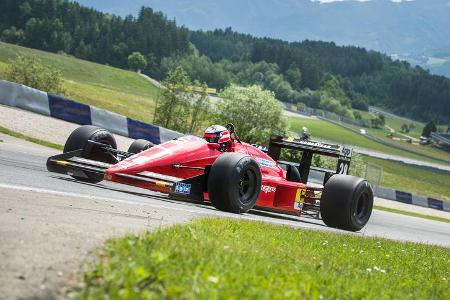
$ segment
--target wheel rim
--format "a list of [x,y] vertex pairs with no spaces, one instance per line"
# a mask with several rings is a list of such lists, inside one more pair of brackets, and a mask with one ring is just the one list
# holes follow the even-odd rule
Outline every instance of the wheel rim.
[[[103,162],[108,163],[113,163],[113,158],[112,156],[108,154],[103,152],[103,150],[101,150],[100,146],[94,145],[90,151],[91,152],[88,158],[94,160]],[[109,141],[105,140],[99,140],[98,143],[100,143],[108,145],[112,147],[111,143]]]
[[253,194],[254,196],[256,182],[257,178],[255,173],[252,169],[247,169],[241,174],[238,186],[239,195],[240,201],[244,204],[249,203],[252,199]]
[[367,193],[362,193],[358,200],[358,201],[355,213],[356,216],[359,221],[362,221],[367,217],[369,210],[370,203],[369,196]]

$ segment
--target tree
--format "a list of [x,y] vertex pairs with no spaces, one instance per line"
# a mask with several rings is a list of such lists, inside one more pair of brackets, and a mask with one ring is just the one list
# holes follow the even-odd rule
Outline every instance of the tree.
[[299,90],[301,89],[302,80],[302,76],[301,72],[298,68],[293,65],[291,65],[289,69],[286,72],[286,78],[287,80],[291,85],[294,89]]
[[401,132],[406,133],[408,133],[410,130],[408,125],[406,124],[402,124],[401,127]]
[[0,40],[10,43],[21,44],[24,40],[25,38],[24,31],[20,29],[19,30],[14,26],[13,26],[9,29],[4,29],[0,37]]
[[430,136],[432,132],[436,132],[437,130],[435,123],[433,121],[429,121],[424,127],[422,132],[422,136],[426,137],[430,137]]
[[371,127],[374,128],[383,128],[385,125],[385,118],[383,114],[379,114],[377,118],[371,119]]
[[385,116],[383,114],[379,114],[378,118],[379,118],[381,126],[383,126],[384,128],[385,122]]
[[147,65],[147,62],[144,56],[139,52],[133,52],[132,54],[128,56],[128,65],[130,68],[131,69],[136,71],[144,69]]
[[65,95],[65,90],[62,83],[62,74],[59,70],[43,65],[40,60],[35,57],[27,56],[22,56],[18,55],[15,60],[10,60],[6,75],[6,80],[19,83],[36,89],[61,95]]
[[198,131],[208,117],[210,106],[210,101],[207,92],[208,86],[205,84],[201,84],[197,81],[192,83],[186,71],[180,66],[168,73],[166,79],[162,82],[165,87],[156,104],[154,122],[156,124],[176,131],[194,133]]
[[198,81],[194,82],[194,86],[201,88],[198,94],[193,95],[192,99],[191,108],[191,121],[189,129],[189,132],[193,133],[198,131],[203,122],[207,119],[210,108],[210,104],[209,97],[207,93],[208,86],[205,83],[201,85]]
[[192,94],[190,92],[191,82],[185,70],[181,67],[177,67],[177,68],[169,72],[165,80],[162,82],[165,87],[162,92],[160,97],[156,103],[154,119],[154,123],[163,127],[182,132],[188,131],[189,127],[190,105],[190,98]]
[[286,122],[282,115],[283,109],[281,104],[275,97],[273,92],[264,90],[259,86],[242,87],[235,85],[231,85],[224,90],[220,95],[220,99],[216,105],[216,112],[214,121],[219,124],[234,123],[242,140],[252,143],[268,144],[267,143],[271,134],[285,134],[287,127]]

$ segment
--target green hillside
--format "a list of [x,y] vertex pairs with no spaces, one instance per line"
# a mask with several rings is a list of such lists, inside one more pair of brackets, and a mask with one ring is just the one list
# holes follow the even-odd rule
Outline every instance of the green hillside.
[[41,60],[43,64],[56,68],[62,72],[64,80],[64,85],[67,91],[67,97],[87,104],[92,105],[119,113],[142,121],[151,122],[153,118],[154,104],[158,94],[158,88],[136,73],[79,59],[66,55],[56,54],[0,42],[0,76],[4,79],[4,73],[8,63],[18,55],[24,55],[33,56]]

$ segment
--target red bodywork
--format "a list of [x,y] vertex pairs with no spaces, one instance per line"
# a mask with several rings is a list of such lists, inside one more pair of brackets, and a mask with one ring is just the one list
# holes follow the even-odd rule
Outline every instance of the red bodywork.
[[[218,150],[217,144],[211,144],[198,137],[192,136],[185,136],[159,145],[132,156],[112,166],[105,171],[105,179],[116,182],[135,186],[165,193],[170,193],[171,189],[163,180],[152,183],[134,180],[119,175],[137,175],[141,174],[148,176],[155,173],[182,179],[190,178],[204,173],[203,168],[212,164],[223,152]],[[293,213],[300,215],[304,203],[315,205],[314,191],[307,188],[305,184],[286,180],[286,173],[277,162],[259,149],[249,144],[232,141],[228,151],[244,153],[253,157],[259,164],[262,175],[262,187],[255,207]],[[184,168],[174,168],[174,165],[182,165]],[[208,199],[207,192],[203,198]]]

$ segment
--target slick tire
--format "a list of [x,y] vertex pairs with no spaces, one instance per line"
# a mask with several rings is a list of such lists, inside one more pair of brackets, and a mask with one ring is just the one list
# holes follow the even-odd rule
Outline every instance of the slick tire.
[[210,201],[217,209],[233,213],[243,213],[253,208],[258,198],[261,188],[261,172],[258,163],[250,156],[240,153],[224,153],[216,159],[211,168],[209,173],[207,186]]
[[134,141],[133,141],[128,150],[129,154],[130,153],[136,154],[148,149],[152,148],[155,145],[149,141],[143,139],[139,139]]
[[325,185],[320,202],[320,211],[323,222],[328,226],[350,231],[360,231],[367,223],[371,215],[373,206],[373,192],[369,183],[364,179],[352,176],[336,174],[329,179]]
[[[87,125],[80,127],[73,131],[67,140],[64,147],[63,153],[82,149],[82,157],[87,159],[109,163],[115,163],[114,158],[109,154],[104,153],[98,146],[88,143],[89,140],[109,145],[109,146],[117,150],[117,145],[114,136],[109,131],[95,126]],[[76,179],[84,182],[97,183],[103,180],[103,175],[89,172],[84,172],[87,178],[83,177],[71,176]]]

